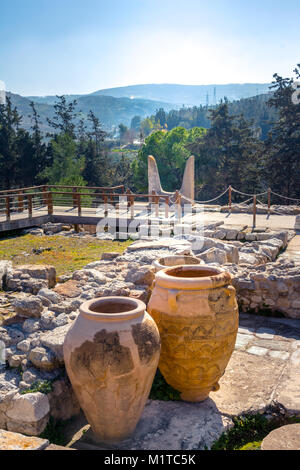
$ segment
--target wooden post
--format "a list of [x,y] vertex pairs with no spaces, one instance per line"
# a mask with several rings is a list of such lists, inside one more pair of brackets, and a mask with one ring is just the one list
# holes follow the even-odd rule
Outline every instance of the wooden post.
[[165,218],[168,218],[169,216],[169,197],[168,195],[165,199]]
[[232,204],[232,188],[230,184],[229,189],[229,194],[228,192],[229,197],[229,200],[228,204],[230,213],[231,213],[232,207],[231,208]]
[[177,204],[178,196],[179,196],[179,192],[177,189],[174,194],[174,200],[175,204]]
[[155,216],[158,217],[159,217],[159,196],[156,195],[154,199],[155,205]]
[[257,227],[256,226],[256,195],[254,195],[253,198],[253,228]]
[[75,209],[77,206],[77,188],[75,187],[73,187],[73,208]]
[[182,217],[181,208],[181,194],[178,194],[177,203],[177,210],[178,220],[181,221],[181,215]]
[[105,204],[104,211],[104,215],[106,218],[108,213],[107,206],[108,198],[105,194],[104,199],[104,206]]
[[42,195],[43,199],[43,203],[46,207],[47,206],[48,198],[48,186],[43,186],[43,197]]
[[134,217],[134,200],[135,200],[134,196],[131,196],[130,199],[131,216],[131,219],[135,218]]
[[78,212],[78,216],[81,216],[81,194],[79,193],[77,193],[77,204]]
[[268,188],[268,214],[270,214],[271,206],[271,188]]
[[5,199],[6,203],[6,219],[9,220],[10,220],[10,197],[8,196],[7,195]]
[[156,192],[155,190],[152,190],[152,194],[153,196],[154,197],[150,198],[150,202],[153,203],[155,202],[155,198]]
[[51,191],[48,192],[47,201],[48,211],[48,215],[52,215],[53,213],[53,196]]
[[[18,212],[23,212],[24,208],[24,203],[23,205],[24,199],[24,198],[22,194],[22,191],[23,190],[19,191],[18,202]],[[21,196],[20,194],[21,192]]]
[[28,214],[29,218],[32,218],[32,195],[29,195],[27,196],[28,200]]
[[130,203],[131,199],[129,195],[131,194],[130,188],[129,190],[128,188],[126,192],[127,196],[127,210],[129,209],[130,205]]

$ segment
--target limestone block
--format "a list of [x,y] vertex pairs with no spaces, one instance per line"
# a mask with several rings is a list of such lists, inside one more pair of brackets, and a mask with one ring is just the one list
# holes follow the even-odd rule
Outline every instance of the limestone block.
[[41,312],[43,311],[43,306],[42,302],[38,297],[34,296],[25,296],[24,294],[24,297],[19,297],[15,298],[12,302],[13,307],[14,306],[16,313],[26,317],[33,317],[37,318],[41,316]]
[[6,451],[11,450],[43,450],[50,445],[48,440],[30,436],[30,437],[22,435],[23,434],[2,430],[0,428],[0,451],[2,450]]
[[36,393],[30,393],[23,395],[17,393],[12,399],[6,414],[8,420],[7,423],[7,427],[8,431],[21,432],[25,434],[38,435],[43,431],[48,421],[50,409],[49,401],[47,395],[38,392]]
[[0,260],[0,290],[4,289],[5,281],[8,270],[12,268],[12,262],[10,261]]

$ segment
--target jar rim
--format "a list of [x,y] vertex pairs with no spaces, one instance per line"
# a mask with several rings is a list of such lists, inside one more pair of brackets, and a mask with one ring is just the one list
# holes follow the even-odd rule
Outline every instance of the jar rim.
[[124,321],[130,319],[136,318],[144,314],[146,307],[145,303],[140,300],[123,296],[109,296],[105,297],[97,297],[83,303],[79,308],[80,314],[91,319],[97,320],[114,321]]
[[[215,266],[203,265],[179,265],[165,268],[158,272],[155,277],[155,284],[161,287],[183,290],[206,289],[210,289],[220,287],[231,284],[232,276],[229,272]],[[189,277],[188,273],[192,274]],[[201,275],[196,275],[201,273]]]

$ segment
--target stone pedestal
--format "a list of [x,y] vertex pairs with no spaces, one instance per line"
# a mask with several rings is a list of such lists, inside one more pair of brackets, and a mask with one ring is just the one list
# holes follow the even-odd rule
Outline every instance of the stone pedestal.
[[295,424],[287,425],[274,430],[262,441],[261,450],[300,450],[300,423]]

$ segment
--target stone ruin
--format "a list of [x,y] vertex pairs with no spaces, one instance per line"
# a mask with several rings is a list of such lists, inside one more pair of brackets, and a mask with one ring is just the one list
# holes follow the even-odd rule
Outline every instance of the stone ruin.
[[[244,412],[267,412],[275,404],[288,413],[299,413],[300,405],[297,395],[300,342],[300,259],[287,249],[297,233],[292,230],[251,230],[244,227],[228,227],[222,221],[206,224],[203,232],[164,238],[145,238],[134,242],[122,253],[104,253],[101,258],[70,274],[57,277],[54,266],[23,265],[14,267],[10,261],[0,261],[0,344],[4,345],[6,364],[0,363],[0,429],[32,436],[40,436],[51,418],[64,421],[79,414],[80,408],[64,368],[63,349],[64,337],[79,313],[79,307],[84,301],[103,296],[129,296],[148,303],[155,274],[153,260],[172,254],[194,255],[209,265],[222,267],[233,274],[240,314],[240,324],[235,353],[220,392],[216,393],[216,404],[211,400],[199,407],[180,402],[148,401],[141,425],[148,431],[137,439],[123,444],[123,448],[159,449],[160,442],[167,444],[160,432],[161,426],[166,430],[165,435],[170,436],[179,448],[189,449],[209,447],[224,431],[233,425],[231,417]],[[77,237],[96,237],[86,232],[77,233],[63,224],[51,223],[28,231],[37,236],[53,235]],[[181,189],[186,201],[194,198],[193,173],[194,157],[189,157]],[[160,194],[170,194],[162,190],[155,160],[149,156],[149,194],[153,190]],[[183,438],[173,437],[172,416],[181,417]],[[270,321],[260,317],[259,313],[270,316]],[[234,387],[234,403],[230,392]],[[107,239],[112,239],[111,234],[106,234]],[[205,420],[205,430],[201,423]],[[230,381],[232,373],[235,379]]]

